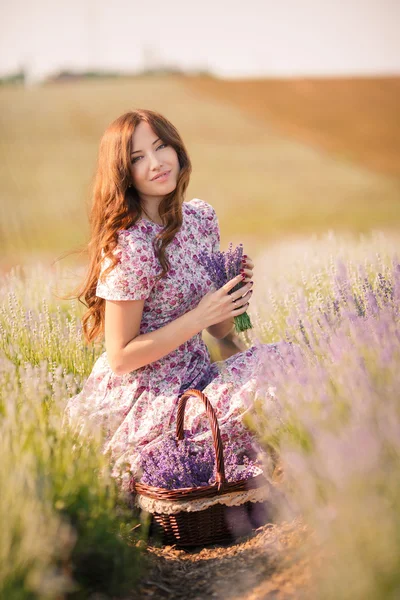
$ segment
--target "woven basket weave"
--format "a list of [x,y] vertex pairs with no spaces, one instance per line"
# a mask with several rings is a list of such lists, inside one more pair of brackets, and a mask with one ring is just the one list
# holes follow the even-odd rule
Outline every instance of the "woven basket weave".
[[[150,531],[161,535],[163,544],[175,544],[181,547],[200,546],[230,541],[240,535],[245,535],[269,520],[270,508],[269,503],[264,501],[253,502],[248,500],[254,493],[255,488],[268,487],[269,483],[260,469],[260,473],[252,477],[233,482],[226,482],[222,440],[216,414],[207,396],[197,389],[189,389],[180,396],[177,411],[176,438],[181,441],[184,437],[184,414],[187,401],[190,397],[202,400],[210,424],[216,458],[216,481],[214,485],[186,488],[168,489],[151,486],[133,480],[131,490],[136,495],[136,502],[144,497],[177,505],[181,501],[187,506],[190,501],[201,499],[220,499],[204,510],[181,510],[172,514],[153,511]],[[232,492],[238,492],[241,504],[236,506],[223,504],[225,497],[232,497]]]

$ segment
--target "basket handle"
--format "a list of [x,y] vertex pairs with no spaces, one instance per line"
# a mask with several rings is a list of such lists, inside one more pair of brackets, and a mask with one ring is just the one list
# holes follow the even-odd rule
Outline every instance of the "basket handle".
[[189,397],[196,397],[202,401],[205,407],[206,413],[211,426],[212,435],[216,458],[216,482],[218,485],[218,492],[226,482],[222,440],[216,414],[207,396],[197,389],[188,389],[183,393],[179,399],[177,413],[176,434],[177,440],[184,440],[184,416],[186,404]]

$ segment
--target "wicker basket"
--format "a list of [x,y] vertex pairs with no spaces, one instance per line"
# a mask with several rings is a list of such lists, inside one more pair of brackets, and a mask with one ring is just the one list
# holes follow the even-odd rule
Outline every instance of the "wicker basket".
[[[177,414],[176,435],[178,441],[184,439],[184,413],[187,400],[194,397],[202,401],[211,426],[212,435],[216,457],[216,481],[214,485],[188,488],[170,489],[160,488],[133,481],[131,490],[136,495],[135,504],[140,507],[140,500],[152,500],[154,505],[174,508],[172,513],[170,510],[149,510],[152,516],[151,520],[150,533],[160,534],[163,544],[174,544],[181,547],[200,546],[231,541],[236,537],[250,533],[254,529],[270,520],[271,508],[268,498],[269,482],[264,476],[262,471],[253,477],[233,482],[226,482],[224,463],[223,446],[220,431],[216,415],[212,406],[206,395],[195,389],[188,389],[179,399]],[[203,506],[209,504],[207,508],[200,509],[194,508],[200,504]],[[259,499],[255,502],[249,499],[258,495]]]

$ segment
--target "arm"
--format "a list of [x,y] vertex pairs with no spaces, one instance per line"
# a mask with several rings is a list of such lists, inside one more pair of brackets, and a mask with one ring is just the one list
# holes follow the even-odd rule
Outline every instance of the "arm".
[[[242,276],[238,276],[229,281],[220,289],[215,292],[206,294],[201,300],[197,307],[189,311],[157,330],[143,334],[139,334],[142,315],[145,300],[106,300],[105,313],[105,339],[107,355],[111,369],[118,375],[128,373],[160,359],[174,350],[198,333],[204,329],[233,318],[233,314],[241,314],[247,309],[249,293],[242,297],[238,292],[234,292],[232,296],[228,296],[228,292],[237,284]],[[231,297],[237,300],[236,308],[232,308]],[[248,283],[245,291],[249,292],[251,287]]]
[[203,329],[197,317],[197,312],[193,309],[164,326],[154,331],[139,335],[139,329],[145,300],[115,301],[106,300],[105,317],[105,340],[107,356],[110,366],[114,373],[121,375],[133,371],[157,360],[170,353]]
[[207,332],[215,338],[219,340],[222,339],[232,332],[234,327],[234,321],[233,317],[228,319],[221,322],[206,328]]
[[157,330],[140,335],[140,325],[145,301],[149,296],[155,279],[154,254],[151,245],[136,237],[133,231],[123,230],[118,233],[118,244],[114,250],[118,255],[118,263],[105,279],[100,276],[109,265],[109,258],[103,260],[99,279],[96,288],[96,295],[105,300],[105,311],[104,328],[106,352],[109,364],[115,374],[120,375],[133,371],[158,360],[177,348],[211,323],[206,319],[198,317],[198,312],[190,311]]

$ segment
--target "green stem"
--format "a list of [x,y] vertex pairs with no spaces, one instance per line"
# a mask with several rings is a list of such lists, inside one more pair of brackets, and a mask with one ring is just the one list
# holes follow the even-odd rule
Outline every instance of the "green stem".
[[236,332],[239,333],[247,330],[253,327],[249,316],[247,312],[241,314],[234,317],[234,323]]
[[[241,314],[234,317],[235,332],[239,333],[245,331],[248,329],[253,328],[249,315],[248,316],[247,312]],[[232,293],[245,285],[244,282],[240,282],[228,293]]]

